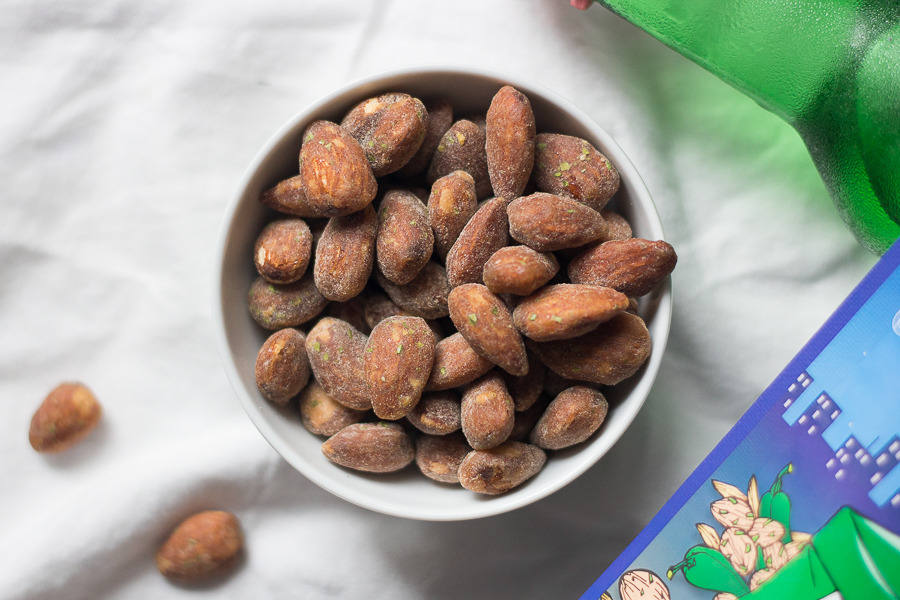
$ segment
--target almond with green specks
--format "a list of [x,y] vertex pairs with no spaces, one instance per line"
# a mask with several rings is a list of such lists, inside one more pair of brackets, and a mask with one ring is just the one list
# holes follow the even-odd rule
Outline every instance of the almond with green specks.
[[267,339],[258,353],[255,369],[255,377],[258,388],[264,397],[277,405],[284,406],[306,386],[310,378],[311,370],[305,346],[306,339],[302,332],[289,328],[275,332]]
[[466,284],[452,289],[448,299],[450,316],[454,324],[475,352],[499,366],[509,373],[520,376],[528,373],[528,363],[523,341],[513,322],[512,315],[504,302],[484,286],[477,284]]
[[29,433],[30,444],[37,451],[43,453],[55,453],[64,451],[74,446],[90,434],[100,421],[102,409],[92,392],[81,383],[63,383],[50,392],[32,418]]
[[366,415],[366,411],[356,410],[347,407],[328,395],[317,381],[313,380],[300,393],[298,407],[302,422],[305,428],[313,434],[331,436],[350,425],[362,421]]
[[269,283],[261,276],[254,281],[248,295],[248,307],[251,315],[258,324],[267,329],[277,330],[300,325],[314,318],[325,309],[329,302],[317,289],[312,272],[308,271],[301,279],[294,283],[283,285]]
[[320,216],[345,216],[361,210],[371,203],[377,192],[377,183],[365,154],[357,141],[337,124],[325,121],[315,121],[305,130],[300,155],[300,173],[302,188],[308,203]]
[[514,322],[521,333],[530,339],[541,342],[573,338],[583,335],[627,309],[629,305],[629,297],[610,288],[570,284],[558,284],[545,287],[525,298],[519,303],[513,313]]
[[235,566],[243,549],[244,541],[238,520],[232,513],[221,511],[204,511],[188,518],[179,525],[157,552],[156,563],[158,570],[167,577],[175,580],[188,582],[223,574]]
[[427,182],[433,185],[436,180],[457,170],[463,170],[470,174],[475,182],[477,199],[484,199],[493,194],[488,170],[485,146],[485,131],[469,120],[460,120],[453,124],[441,139],[435,152],[427,174]]
[[494,364],[474,351],[461,333],[457,332],[436,344],[434,362],[425,390],[430,391],[444,390],[465,385],[480,377],[493,368]]
[[507,199],[512,199],[521,195],[531,175],[535,154],[535,120],[528,98],[512,86],[504,86],[494,96],[486,115],[486,148],[488,169],[494,194]]
[[364,354],[368,340],[366,336],[346,322],[326,316],[318,322],[308,334],[306,342],[306,350],[315,377],[326,393],[345,406],[358,410],[365,410],[372,407],[365,379]]
[[398,423],[378,422],[376,423],[360,423],[349,425],[327,440],[322,446],[322,452],[331,461],[345,467],[366,472],[381,473],[397,471],[409,465],[415,459],[415,448],[409,436]]
[[373,330],[366,345],[364,358],[365,376],[369,396],[376,414],[381,419],[395,420],[403,417],[418,403],[433,364],[435,343],[434,335],[425,320],[418,317],[391,317],[379,323]]
[[349,112],[341,122],[341,127],[357,140],[363,149],[375,176],[379,177],[397,171],[407,164],[420,148],[424,141],[428,125],[429,115],[421,101],[403,93],[388,93],[362,102]]
[[588,142],[580,138],[557,134],[540,134],[535,137],[535,155],[534,178],[539,190],[549,193],[573,198],[598,211],[602,210],[618,189],[620,182],[619,174],[609,160]]

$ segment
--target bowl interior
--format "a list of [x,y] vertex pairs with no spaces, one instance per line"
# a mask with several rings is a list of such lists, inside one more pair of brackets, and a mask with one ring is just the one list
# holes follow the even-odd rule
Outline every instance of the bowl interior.
[[220,262],[213,298],[214,318],[226,372],[248,415],[269,443],[293,466],[323,488],[351,502],[389,515],[430,520],[458,520],[497,514],[528,504],[562,487],[597,461],[624,432],[642,405],[656,375],[668,334],[671,312],[670,279],[640,301],[640,313],[647,323],[653,343],[652,355],[636,375],[617,386],[603,390],[611,406],[605,423],[585,444],[552,453],[540,474],[508,493],[494,497],[480,496],[456,486],[436,483],[422,476],[414,465],[394,474],[370,475],[349,470],[332,464],[321,454],[322,437],[312,435],[301,426],[294,401],[282,410],[265,401],[256,387],[254,370],[256,355],[270,333],[257,325],[247,311],[247,293],[257,274],[252,263],[252,249],[260,230],[275,214],[257,201],[262,191],[297,173],[302,131],[315,119],[337,121],[360,101],[385,92],[402,91],[424,100],[446,98],[453,104],[455,116],[485,112],[495,92],[506,83],[514,86],[530,99],[539,132],[561,133],[585,138],[607,156],[620,172],[621,186],[611,205],[629,221],[636,237],[664,240],[661,222],[648,192],[630,161],[610,137],[586,115],[559,96],[531,82],[504,75],[473,70],[409,70],[369,78],[339,90],[300,113],[273,136],[251,164],[225,215],[218,251]]

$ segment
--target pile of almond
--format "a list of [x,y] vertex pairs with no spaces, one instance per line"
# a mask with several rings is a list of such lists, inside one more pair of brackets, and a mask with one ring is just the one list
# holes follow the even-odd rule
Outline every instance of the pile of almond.
[[675,268],[676,256],[669,243],[633,238],[627,220],[606,206],[619,188],[619,174],[609,160],[583,139],[552,133],[538,134],[529,99],[507,85],[496,93],[486,114],[455,120],[452,106],[443,99],[425,103],[404,93],[390,93],[361,102],[338,123],[317,120],[304,131],[297,175],[262,193],[262,203],[280,213],[260,234],[253,255],[259,275],[249,292],[249,313],[264,328],[275,331],[259,351],[255,372],[260,393],[279,406],[296,400],[302,424],[313,434],[325,436],[322,453],[340,466],[370,472],[394,472],[414,462],[428,478],[487,494],[500,494],[526,481],[543,467],[547,452],[585,442],[602,425],[608,406],[599,386],[612,386],[635,374],[651,353],[651,341],[634,299],[651,291]]

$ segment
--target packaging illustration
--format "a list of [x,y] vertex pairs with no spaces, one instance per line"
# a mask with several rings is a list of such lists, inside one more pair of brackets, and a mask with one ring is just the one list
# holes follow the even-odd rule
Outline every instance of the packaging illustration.
[[581,600],[751,600],[900,600],[900,242],[890,249],[823,327],[770,386],[625,551],[583,596]]

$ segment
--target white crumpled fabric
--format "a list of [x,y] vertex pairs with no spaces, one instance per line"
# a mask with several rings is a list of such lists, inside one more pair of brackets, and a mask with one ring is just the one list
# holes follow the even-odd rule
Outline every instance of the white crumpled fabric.
[[[7,0],[0,4],[0,434],[0,599],[297,598],[577,598],[595,580],[875,263],[844,228],[798,136],[788,126],[703,70],[599,6],[580,13],[563,0],[362,0],[351,2],[112,0]],[[566,97],[611,133],[642,173],[680,260],[674,274],[675,310],[667,353],[654,389],[636,421],[612,451],[576,481],[542,501],[508,514],[469,522],[430,523],[384,516],[356,507],[321,490],[281,460],[245,417],[220,364],[210,310],[215,243],[226,204],[253,156],[274,131],[307,104],[357,78],[396,68],[437,64],[481,67],[529,78]],[[233,576],[212,586],[173,586],[155,570],[154,553],[173,526],[190,513],[207,507],[235,511],[245,530],[248,556]],[[30,418],[49,390],[63,380],[82,380],[96,393],[105,410],[101,427],[79,447],[59,456],[37,455],[26,440]]]

